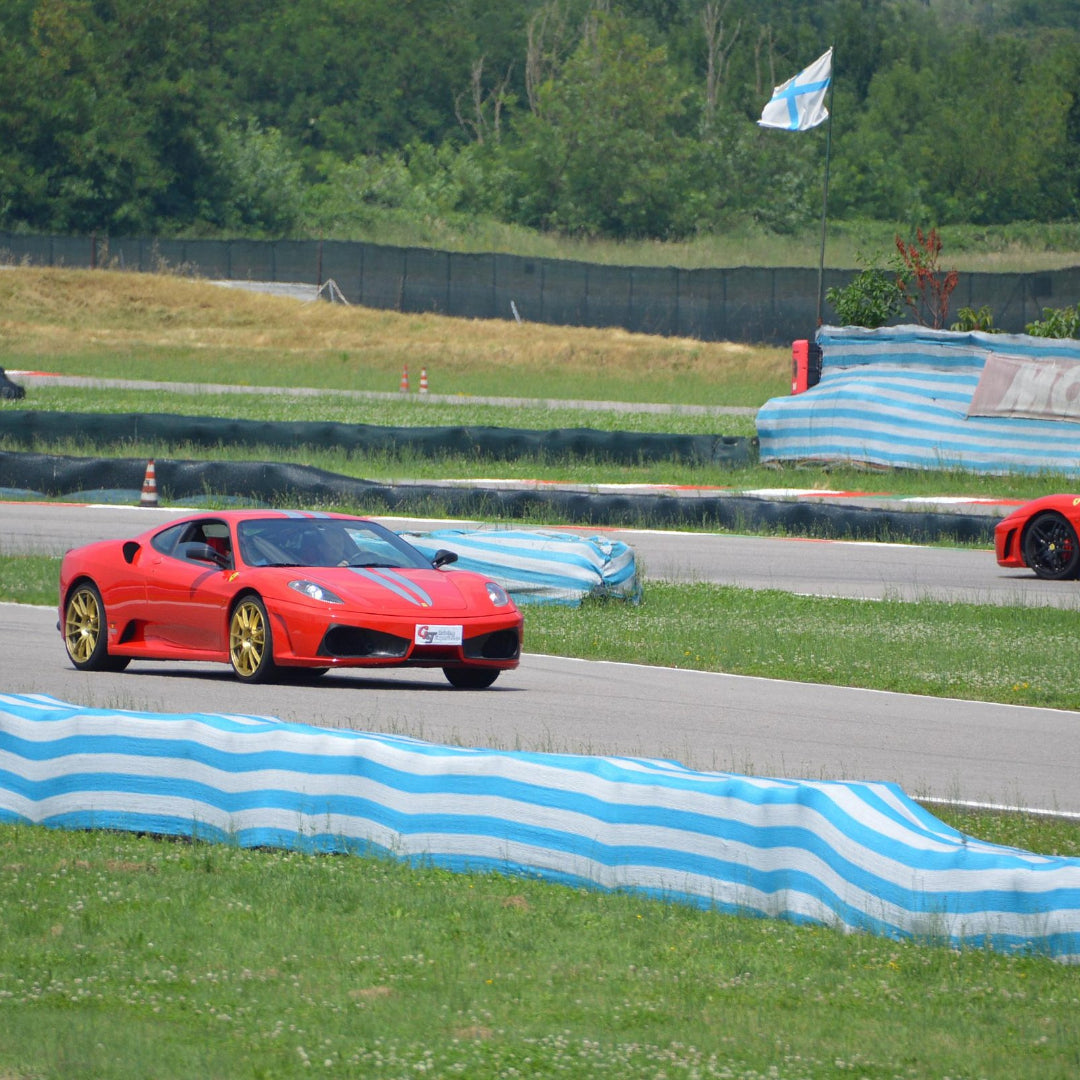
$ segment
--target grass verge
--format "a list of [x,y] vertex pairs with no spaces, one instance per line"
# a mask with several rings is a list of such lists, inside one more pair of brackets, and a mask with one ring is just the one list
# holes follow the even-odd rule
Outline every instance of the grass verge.
[[1076,1076],[1080,1043],[1075,1023],[1077,972],[1049,961],[881,939],[708,912],[622,893],[593,892],[493,874],[461,875],[370,858],[311,856],[164,841],[105,833],[61,833],[22,825],[0,827],[0,907],[5,913],[0,1003],[5,1019],[0,1071],[10,1077],[281,1077],[311,1074],[373,1078],[435,1077],[721,1078],[725,1080],[958,1077],[1052,1080]]
[[452,398],[445,395],[353,396],[332,389],[311,393],[226,392],[169,390],[156,393],[117,386],[98,388],[44,384],[35,386],[27,397],[0,408],[99,414],[161,412],[178,415],[282,422],[329,422],[406,428],[453,427],[513,428],[543,431],[565,428],[588,428],[593,430],[746,436],[757,434],[753,414],[745,415],[666,410],[590,408],[525,399],[533,404],[494,404],[464,396]]
[[1080,631],[1080,613],[1053,609],[935,602],[869,601],[799,596],[780,591],[747,589],[703,583],[687,585],[649,582],[640,606],[613,601],[587,602],[577,609],[534,607],[527,609],[529,649],[544,653],[917,694],[1080,710],[1080,673],[1059,662]]
[[0,602],[9,602],[53,606],[57,605],[60,558],[46,555],[6,555],[0,552]]
[[54,371],[88,377],[175,381],[248,386],[397,391],[403,369],[409,367],[415,390],[422,367],[427,370],[432,394],[487,396],[751,405],[764,385],[781,394],[790,387],[790,350],[631,333],[617,329],[592,329],[490,320],[470,320],[291,300],[215,286],[206,282],[161,275],[21,268],[0,275],[0,311],[4,312],[3,368]]

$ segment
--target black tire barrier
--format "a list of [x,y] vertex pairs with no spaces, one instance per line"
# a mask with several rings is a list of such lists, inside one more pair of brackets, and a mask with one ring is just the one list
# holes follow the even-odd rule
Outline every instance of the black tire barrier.
[[6,374],[3,368],[0,366],[0,398],[11,400],[18,400],[25,397],[25,388],[11,380]]
[[[173,502],[217,497],[250,499],[269,504],[348,505],[364,513],[540,521],[549,516],[571,523],[605,527],[629,526],[699,527],[751,532],[781,532],[793,535],[865,540],[952,541],[982,545],[992,544],[996,518],[977,514],[922,512],[764,499],[746,495],[596,494],[561,489],[497,488],[429,483],[389,484],[347,477],[306,466],[267,462],[173,461],[155,460],[157,486],[163,498]],[[51,496],[127,488],[136,504],[147,465],[144,459],[73,458],[34,453],[0,452],[0,489],[27,489]]]
[[413,428],[327,422],[280,422],[147,413],[112,414],[19,410],[0,412],[0,435],[26,446],[69,439],[100,445],[142,439],[197,446],[337,447],[351,451],[392,453],[406,449],[431,456],[452,454],[500,460],[534,457],[544,459],[587,457],[602,461],[630,463],[676,460],[707,464],[744,465],[756,458],[756,439],[728,436],[596,431],[584,428],[537,430],[476,426]]

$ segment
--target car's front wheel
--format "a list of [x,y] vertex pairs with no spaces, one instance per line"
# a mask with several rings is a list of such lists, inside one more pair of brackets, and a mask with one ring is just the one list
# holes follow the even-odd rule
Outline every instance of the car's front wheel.
[[107,623],[104,605],[99,590],[92,582],[86,581],[76,586],[70,594],[65,605],[64,620],[64,640],[69,659],[77,669],[91,671],[121,671],[128,665],[128,658],[111,656],[107,649]]
[[247,594],[238,601],[231,614],[229,629],[229,652],[231,664],[236,677],[245,682],[254,683],[266,682],[273,677],[275,670],[272,651],[272,635],[265,607],[257,596]]
[[1075,529],[1062,514],[1049,511],[1037,515],[1029,524],[1023,537],[1023,553],[1026,564],[1038,577],[1050,580],[1074,579],[1080,571],[1080,547]]
[[442,672],[453,687],[461,689],[483,689],[493,685],[499,674],[498,669],[480,668],[466,668],[444,667]]

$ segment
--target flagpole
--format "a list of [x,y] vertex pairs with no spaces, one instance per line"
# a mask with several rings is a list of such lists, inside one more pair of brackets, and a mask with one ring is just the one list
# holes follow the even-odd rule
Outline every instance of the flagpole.
[[827,108],[828,114],[826,140],[826,147],[821,228],[821,238],[818,273],[817,306],[815,327],[822,326],[823,279],[826,239],[827,205],[829,179],[831,144],[831,131],[833,104],[833,95],[834,83],[833,68],[830,72],[830,78],[828,94],[829,99]]
[[767,103],[758,122],[760,126],[791,131],[803,131],[811,129],[828,119],[822,211],[821,246],[818,271],[817,326],[821,326],[822,318],[824,257],[826,237],[828,187],[831,150],[831,111],[833,92],[833,77],[832,73],[833,45],[813,63],[773,90],[773,95]]

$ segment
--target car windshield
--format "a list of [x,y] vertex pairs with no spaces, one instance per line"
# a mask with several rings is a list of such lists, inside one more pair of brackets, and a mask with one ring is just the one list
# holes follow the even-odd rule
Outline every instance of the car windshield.
[[242,562],[250,566],[344,567],[381,567],[432,568],[430,560],[391,531],[376,523],[359,519],[325,518],[266,518],[240,521],[236,529]]

